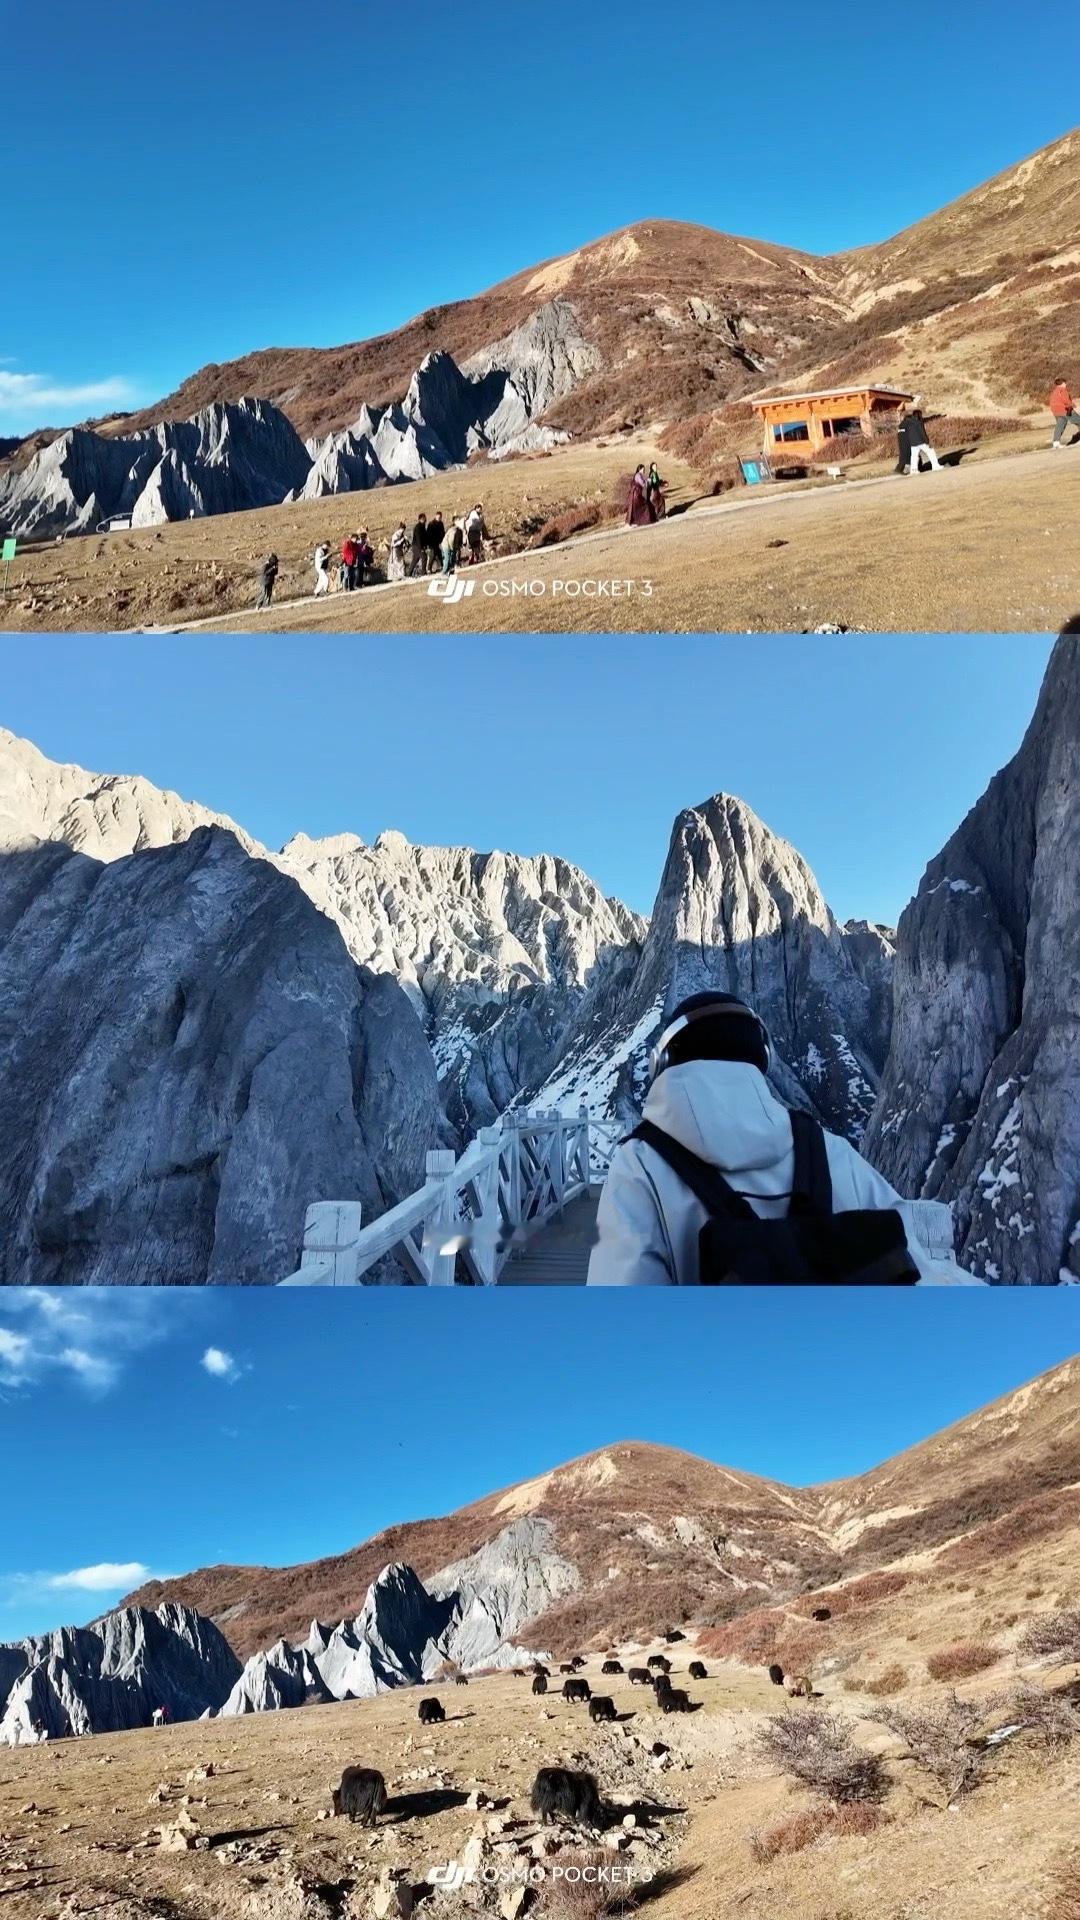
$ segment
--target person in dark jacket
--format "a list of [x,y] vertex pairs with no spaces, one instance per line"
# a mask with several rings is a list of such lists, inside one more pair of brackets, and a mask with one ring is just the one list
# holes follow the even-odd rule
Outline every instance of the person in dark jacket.
[[260,575],[260,582],[261,590],[257,605],[259,609],[266,608],[271,605],[278,569],[278,560],[276,553],[270,552],[263,564]]
[[901,464],[912,477],[919,472],[924,458],[932,471],[940,471],[940,462],[930,443],[922,411],[921,397],[917,395],[901,408],[898,436]]
[[355,536],[356,556],[355,578],[357,589],[362,588],[365,583],[365,576],[374,564],[375,554],[368,536],[368,529],[359,529]]
[[428,570],[432,573],[439,573],[441,566],[441,554],[446,531],[443,510],[438,508],[427,524]]
[[412,529],[410,575],[414,577],[426,572],[428,563],[428,540],[426,515],[420,511]]

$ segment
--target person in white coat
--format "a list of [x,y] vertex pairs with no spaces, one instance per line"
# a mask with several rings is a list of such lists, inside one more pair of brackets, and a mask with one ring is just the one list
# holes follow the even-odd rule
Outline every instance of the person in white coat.
[[[676,1008],[653,1053],[653,1080],[643,1108],[643,1119],[723,1175],[762,1220],[787,1218],[795,1160],[790,1111],[771,1092],[766,1076],[771,1056],[767,1032],[753,1010],[732,995],[696,994]],[[709,1216],[704,1205],[654,1147],[633,1136],[616,1148],[600,1198],[595,1242],[588,1271],[589,1285],[698,1285],[699,1234]],[[939,1202],[903,1200],[847,1140],[822,1130],[835,1214],[854,1209],[893,1209],[901,1218],[910,1258],[921,1283],[981,1284],[954,1263],[951,1210]]]

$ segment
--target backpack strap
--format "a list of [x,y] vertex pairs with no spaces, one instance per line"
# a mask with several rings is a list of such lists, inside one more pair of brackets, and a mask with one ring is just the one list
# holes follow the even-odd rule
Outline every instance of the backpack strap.
[[747,1200],[730,1186],[718,1168],[706,1162],[650,1121],[644,1120],[627,1136],[628,1140],[639,1139],[658,1153],[703,1205],[710,1218],[723,1217],[755,1221],[758,1217]]
[[806,1111],[794,1110],[789,1113],[794,1151],[794,1170],[789,1213],[797,1217],[833,1215],[832,1183],[822,1126]]

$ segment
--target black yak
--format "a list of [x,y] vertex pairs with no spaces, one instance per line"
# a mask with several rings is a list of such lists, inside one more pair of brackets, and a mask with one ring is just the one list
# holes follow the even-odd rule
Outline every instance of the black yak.
[[418,1709],[418,1719],[423,1724],[439,1723],[445,1721],[445,1712],[439,1700],[434,1697],[429,1697],[420,1701]]
[[548,1687],[547,1677],[541,1673],[537,1673],[533,1678],[531,1691],[535,1695],[542,1695],[546,1694]]
[[652,1685],[652,1677],[646,1668],[638,1667],[630,1667],[628,1675],[631,1686],[644,1685]]
[[777,1663],[773,1663],[767,1668],[769,1680],[775,1685],[782,1686],[785,1678],[783,1668]]
[[617,1675],[622,1674],[624,1670],[620,1662],[614,1659],[608,1659],[602,1665],[601,1672],[605,1675]]
[[815,1622],[825,1622],[831,1618],[831,1609],[824,1606],[814,1608],[812,1617]]
[[690,1663],[689,1670],[689,1676],[697,1680],[703,1680],[707,1678],[707,1669],[701,1661],[695,1660]]
[[334,1816],[344,1816],[369,1828],[375,1826],[378,1815],[384,1811],[387,1803],[386,1787],[383,1775],[378,1770],[359,1767],[349,1767],[343,1772],[339,1786],[331,1791]]
[[671,1663],[664,1655],[654,1655],[648,1657],[647,1666],[652,1669],[666,1673],[671,1672]]
[[540,1768],[535,1778],[530,1799],[531,1809],[545,1825],[557,1816],[578,1825],[599,1828],[604,1820],[596,1780],[591,1774],[557,1767]]
[[685,1691],[668,1687],[657,1690],[657,1704],[661,1712],[665,1713],[690,1711],[690,1703],[688,1695]]
[[580,1678],[570,1678],[564,1682],[562,1692],[564,1699],[569,1702],[580,1701],[588,1701],[591,1696],[591,1689],[587,1680]]
[[589,1702],[589,1718],[594,1722],[610,1722],[617,1720],[617,1713],[613,1699],[608,1696],[598,1696],[594,1695]]

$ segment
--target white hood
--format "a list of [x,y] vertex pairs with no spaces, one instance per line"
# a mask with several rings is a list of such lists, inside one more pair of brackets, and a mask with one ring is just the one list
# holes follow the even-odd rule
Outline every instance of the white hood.
[[[696,1061],[667,1068],[654,1082],[644,1103],[643,1116],[708,1163],[721,1168],[730,1177],[746,1173],[771,1171],[793,1155],[789,1112],[773,1095],[763,1074],[746,1062]],[[760,1191],[788,1191],[769,1182]]]
[[[708,1164],[717,1166],[763,1218],[785,1217],[795,1169],[790,1116],[757,1068],[745,1062],[695,1061],[665,1069],[652,1085],[642,1115]],[[707,1215],[702,1205],[665,1161],[642,1140],[631,1139],[616,1149],[600,1199],[597,1242],[590,1259],[589,1284],[648,1285],[697,1284],[698,1238]],[[896,1208],[903,1220],[909,1248],[922,1280],[942,1284],[981,1284],[956,1266],[952,1253],[952,1213],[940,1202],[903,1200],[844,1138],[824,1134],[835,1212],[861,1208]]]

